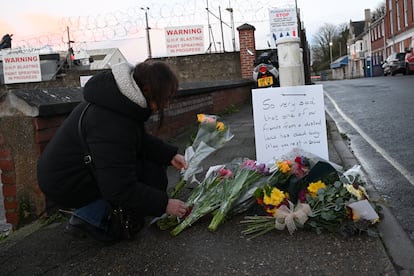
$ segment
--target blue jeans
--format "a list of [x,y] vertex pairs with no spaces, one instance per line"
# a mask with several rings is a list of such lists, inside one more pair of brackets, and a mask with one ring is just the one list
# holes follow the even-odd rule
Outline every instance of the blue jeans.
[[100,199],[89,203],[89,204],[75,210],[73,216],[77,217],[98,228],[106,232],[108,228],[108,217],[111,211],[111,207],[109,203],[104,200]]

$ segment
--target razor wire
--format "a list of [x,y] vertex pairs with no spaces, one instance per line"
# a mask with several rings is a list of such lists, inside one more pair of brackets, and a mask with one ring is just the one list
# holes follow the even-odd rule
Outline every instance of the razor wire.
[[[194,0],[187,1],[177,0],[161,1],[138,1],[139,5],[106,13],[83,16],[74,16],[62,18],[59,23],[59,31],[20,39],[13,41],[16,47],[39,47],[43,45],[47,45],[59,50],[66,50],[70,39],[77,49],[86,47],[89,42],[103,42],[130,39],[144,38],[146,30],[145,14],[143,7],[147,8],[148,21],[150,30],[162,30],[167,27],[193,25],[203,25],[209,34],[217,41],[221,40],[220,28],[223,27],[223,34],[230,46],[231,36],[231,28],[230,24],[232,15],[235,28],[245,23],[252,25],[264,25],[268,28],[267,24],[269,16],[269,5],[263,1],[233,1],[233,7],[229,0],[208,0],[204,1]],[[220,12],[223,25],[220,27]]]

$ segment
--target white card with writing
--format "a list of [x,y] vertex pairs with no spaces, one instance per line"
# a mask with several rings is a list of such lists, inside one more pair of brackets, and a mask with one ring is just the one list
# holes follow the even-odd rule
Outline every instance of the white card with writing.
[[282,155],[295,148],[299,148],[316,155],[329,161],[323,90],[322,85],[309,85],[307,86],[300,86],[252,89],[252,98],[255,136],[256,154],[256,160],[263,163],[280,159]]

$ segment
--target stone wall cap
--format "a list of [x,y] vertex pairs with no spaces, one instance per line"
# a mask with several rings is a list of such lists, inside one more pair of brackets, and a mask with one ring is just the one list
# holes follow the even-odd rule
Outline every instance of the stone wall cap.
[[82,95],[83,88],[79,87],[66,87],[64,88],[36,89],[28,89],[9,91],[8,96],[10,100],[10,108],[14,109],[27,116],[31,116],[36,117],[61,115],[70,113],[73,108],[83,100],[83,93]]
[[180,84],[179,90],[178,92],[178,96],[183,95],[188,95],[192,94],[205,93],[219,90],[245,86],[249,86],[254,84],[253,80],[247,79],[239,79],[237,80],[224,80],[208,81],[192,82],[184,83]]
[[245,30],[251,30],[255,31],[255,27],[249,24],[245,23],[240,26],[238,27],[237,28],[238,31]]

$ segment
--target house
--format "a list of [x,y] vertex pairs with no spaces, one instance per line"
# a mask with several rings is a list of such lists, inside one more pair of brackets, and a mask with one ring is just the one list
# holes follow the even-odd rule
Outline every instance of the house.
[[371,20],[370,9],[365,9],[365,20],[361,21],[350,21],[349,26],[349,35],[347,45],[349,59],[348,66],[348,74],[349,78],[358,78],[365,77],[366,57],[370,56],[369,51],[370,47],[370,43],[366,33],[367,32],[363,32],[368,29],[369,23]]
[[382,63],[391,53],[406,52],[411,48],[414,43],[414,6],[413,1],[387,0],[385,3],[385,14],[381,17],[372,22],[369,8],[365,10],[365,21],[350,22],[349,27],[348,51],[349,61],[348,67],[349,73],[349,78],[379,76],[383,75]]
[[[87,50],[73,51],[73,65],[71,68],[75,70],[95,70],[110,69],[111,64],[116,64],[122,62],[127,62],[127,60],[118,48],[106,48],[104,49],[95,49]],[[63,53],[61,50],[60,55],[62,60],[66,60],[68,52],[64,51]],[[82,62],[85,60],[87,62]],[[75,61],[79,60],[79,62]]]
[[330,65],[330,67],[333,71],[332,78],[335,79],[344,79],[347,77],[348,69],[347,71],[348,63],[348,59],[349,61],[348,55],[345,55],[333,61]]
[[385,16],[383,16],[378,19],[370,24],[368,29],[370,41],[371,49],[370,57],[371,67],[372,76],[383,76],[383,70],[382,65],[387,56],[386,53],[385,25]]
[[90,69],[93,70],[109,69],[112,64],[116,64],[122,62],[127,62],[127,60],[118,48],[109,48],[105,49],[101,49],[87,50],[88,55],[89,54],[93,61],[90,65]]
[[405,52],[412,44],[414,40],[414,5],[413,1],[395,1],[387,0],[386,3],[385,30],[385,34],[386,40],[385,44],[386,50],[386,56],[388,56],[394,52]]

